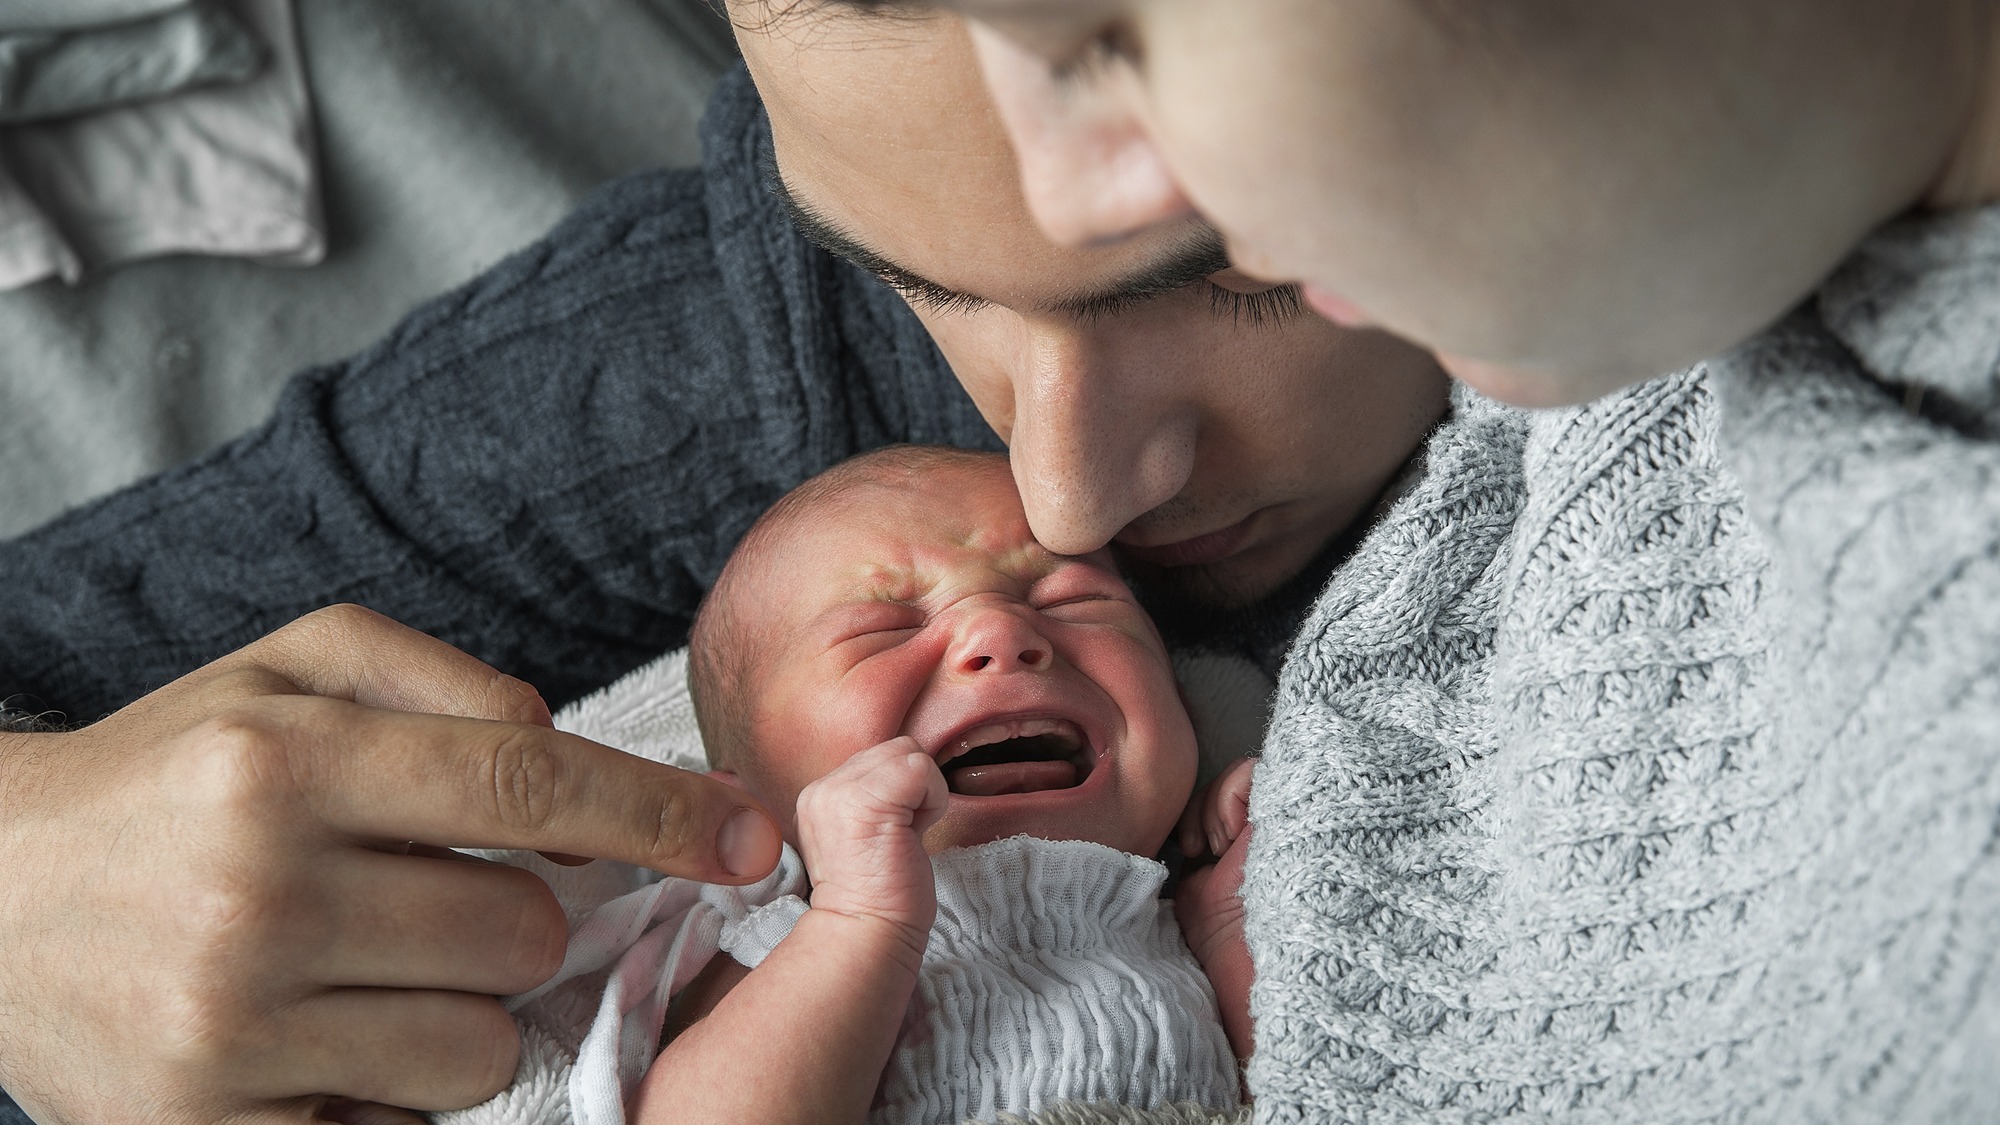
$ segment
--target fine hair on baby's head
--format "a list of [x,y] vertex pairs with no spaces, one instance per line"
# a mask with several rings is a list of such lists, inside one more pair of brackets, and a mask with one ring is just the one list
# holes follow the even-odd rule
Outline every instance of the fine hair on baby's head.
[[909,489],[944,471],[1005,463],[1005,455],[943,446],[891,445],[843,461],[800,484],[773,504],[746,532],[698,610],[689,638],[689,689],[709,764],[716,769],[733,769],[749,746],[750,703],[757,688],[758,670],[774,655],[766,621],[774,603],[757,600],[764,567],[774,547],[815,520],[864,505],[870,488]]

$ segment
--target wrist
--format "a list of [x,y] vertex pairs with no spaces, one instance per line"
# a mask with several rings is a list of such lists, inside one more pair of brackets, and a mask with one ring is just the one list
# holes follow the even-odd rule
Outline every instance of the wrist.
[[851,910],[835,904],[821,904],[817,895],[794,929],[794,936],[808,930],[813,948],[846,950],[873,963],[886,963],[896,966],[914,983],[928,942],[929,924],[918,925],[916,919],[902,919],[862,910]]

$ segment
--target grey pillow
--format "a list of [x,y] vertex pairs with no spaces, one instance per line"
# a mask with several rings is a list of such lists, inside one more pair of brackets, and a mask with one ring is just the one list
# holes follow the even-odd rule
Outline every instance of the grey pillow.
[[257,74],[265,56],[255,36],[227,10],[210,0],[191,0],[159,13],[119,23],[67,28],[0,31],[0,125],[59,118],[110,106],[151,99],[189,87],[243,81]]

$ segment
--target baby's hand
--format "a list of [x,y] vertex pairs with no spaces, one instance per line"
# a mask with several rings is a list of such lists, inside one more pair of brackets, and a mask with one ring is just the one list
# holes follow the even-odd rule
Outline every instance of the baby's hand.
[[1247,808],[1254,759],[1238,761],[1193,797],[1180,825],[1179,840],[1184,853],[1192,858],[1208,855],[1219,857],[1218,862],[1185,872],[1175,893],[1174,908],[1186,941],[1214,987],[1226,1033],[1239,1059],[1248,1057],[1254,1045],[1247,998],[1253,970],[1244,936],[1243,906],[1239,893],[1249,839]]
[[811,907],[861,918],[878,918],[898,928],[921,951],[936,913],[934,876],[921,836],[943,813],[948,799],[947,785],[935,761],[907,737],[899,737],[861,752],[804,789],[798,798],[797,819],[802,853],[812,885]]
[[1193,795],[1179,823],[1178,840],[1184,856],[1192,859],[1204,856],[1222,857],[1245,830],[1248,822],[1248,803],[1255,758],[1245,758],[1232,763],[1226,770]]

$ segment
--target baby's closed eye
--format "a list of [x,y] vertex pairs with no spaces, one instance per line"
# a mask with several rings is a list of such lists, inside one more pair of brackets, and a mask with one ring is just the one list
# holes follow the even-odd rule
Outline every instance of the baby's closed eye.
[[925,623],[925,615],[914,607],[900,603],[884,602],[871,602],[842,610],[830,621],[830,632],[838,643],[899,638],[921,629]]

